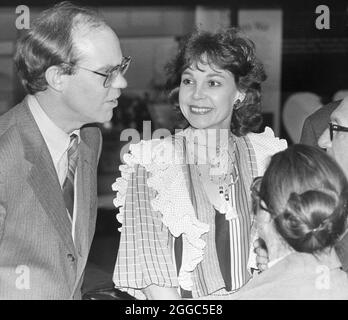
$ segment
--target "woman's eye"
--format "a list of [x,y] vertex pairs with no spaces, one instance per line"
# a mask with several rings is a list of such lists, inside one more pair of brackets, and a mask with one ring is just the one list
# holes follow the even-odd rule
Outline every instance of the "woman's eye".
[[210,87],[214,87],[219,86],[222,84],[218,81],[212,80],[211,79],[208,83]]
[[187,78],[183,78],[185,79],[182,79],[182,83],[185,85],[191,84],[192,82],[192,80]]

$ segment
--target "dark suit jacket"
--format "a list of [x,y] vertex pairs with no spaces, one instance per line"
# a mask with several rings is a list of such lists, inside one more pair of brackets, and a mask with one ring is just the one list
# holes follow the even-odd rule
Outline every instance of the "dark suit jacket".
[[[321,135],[328,126],[330,119],[330,114],[334,111],[341,101],[336,101],[324,106],[318,110],[308,117],[306,119],[303,126],[301,138],[300,143],[319,147],[318,146],[318,140]],[[343,238],[335,247],[337,254],[341,261],[343,269],[348,273],[348,233]]]
[[0,299],[81,299],[81,286],[86,263],[95,228],[97,208],[97,165],[101,147],[101,138],[100,129],[93,127],[82,128],[77,169],[77,215],[75,231],[75,244],[72,237],[72,226],[67,214],[62,192],[50,153],[27,104],[26,98],[22,102],[0,117]]
[[328,126],[330,119],[330,114],[334,111],[341,101],[334,101],[322,107],[312,114],[306,118],[303,126],[300,141],[301,144],[305,144],[319,147],[318,146],[318,139]]

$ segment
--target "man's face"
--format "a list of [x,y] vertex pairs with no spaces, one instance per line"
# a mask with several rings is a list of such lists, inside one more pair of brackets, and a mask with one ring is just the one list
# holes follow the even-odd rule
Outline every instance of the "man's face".
[[[329,128],[327,128],[321,136],[318,141],[318,145],[322,148],[326,149],[329,154],[338,162],[348,177],[348,132],[337,131],[333,131],[333,138],[331,142]],[[334,124],[345,127],[348,127],[348,97],[346,97],[333,112],[330,117],[330,121]]]
[[[77,123],[81,126],[88,123],[92,123],[96,122],[101,123],[111,120],[113,113],[113,108],[117,107],[117,100],[121,93],[121,89],[126,88],[127,82],[124,77],[120,73],[107,89],[103,85],[105,77],[84,69],[77,67],[76,73],[68,77],[64,88],[62,97],[67,115],[65,116],[70,118],[70,122]],[[80,60],[77,65],[88,69],[102,73],[106,73],[114,67],[121,64],[123,57],[119,41],[115,33],[107,27],[82,32],[80,29],[74,33],[73,39],[75,47],[80,54]]]

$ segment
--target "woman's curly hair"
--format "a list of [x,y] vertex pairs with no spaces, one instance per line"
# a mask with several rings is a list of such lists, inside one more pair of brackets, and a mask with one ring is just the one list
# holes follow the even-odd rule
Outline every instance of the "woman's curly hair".
[[257,132],[262,122],[261,107],[261,84],[266,78],[262,63],[256,58],[255,51],[255,46],[253,42],[240,34],[236,28],[227,28],[214,33],[207,31],[196,30],[192,33],[184,38],[180,41],[178,54],[166,65],[167,79],[166,86],[167,90],[171,92],[170,96],[173,103],[178,105],[178,87],[180,86],[181,76],[184,70],[192,65],[197,66],[199,63],[208,64],[221,69],[230,71],[234,76],[235,82],[238,89],[246,94],[244,100],[236,106],[232,116],[231,125],[231,131],[237,136],[242,136],[250,132]]
[[348,211],[347,203],[348,199],[348,182],[343,172],[336,162],[322,150],[314,147],[302,145],[294,145],[272,157],[270,164],[265,173],[260,186],[259,197],[263,200],[271,214],[278,232],[292,248],[299,252],[316,253],[333,246],[345,230]]

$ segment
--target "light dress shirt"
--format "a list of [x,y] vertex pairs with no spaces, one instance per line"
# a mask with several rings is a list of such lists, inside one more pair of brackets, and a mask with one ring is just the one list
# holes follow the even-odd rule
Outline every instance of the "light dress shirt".
[[[55,167],[59,182],[62,187],[66,177],[68,169],[68,160],[67,153],[70,142],[70,135],[75,134],[78,136],[78,141],[80,144],[80,130],[75,130],[69,135],[56,125],[48,116],[41,107],[35,96],[29,94],[28,101],[29,108],[37,124],[47,146]],[[76,192],[74,192],[74,205],[72,222],[67,210],[67,214],[72,224],[72,237],[75,242],[75,227],[77,210],[76,205]],[[76,185],[77,177],[77,173],[76,171],[74,182],[74,190],[77,190]]]

